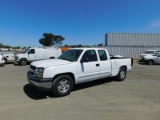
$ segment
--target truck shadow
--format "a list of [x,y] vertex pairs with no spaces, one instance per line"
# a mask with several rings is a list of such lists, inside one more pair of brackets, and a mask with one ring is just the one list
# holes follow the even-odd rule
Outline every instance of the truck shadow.
[[138,62],[138,64],[148,66],[153,66],[160,65],[160,63],[155,63],[152,65],[145,64],[144,62]]
[[[52,92],[43,92],[38,90],[29,84],[26,84],[23,88],[24,92],[28,97],[32,99],[37,100],[52,98],[59,98],[55,96],[54,95]],[[72,91],[71,90],[71,94],[72,92],[80,90],[85,89],[96,86],[100,85],[114,81],[117,81],[113,78],[105,78],[107,79],[102,79],[89,82],[79,84],[75,85]]]
[[40,91],[29,84],[26,84],[23,88],[24,91],[27,96],[32,99],[37,100],[51,98],[56,97],[50,92],[44,92]]

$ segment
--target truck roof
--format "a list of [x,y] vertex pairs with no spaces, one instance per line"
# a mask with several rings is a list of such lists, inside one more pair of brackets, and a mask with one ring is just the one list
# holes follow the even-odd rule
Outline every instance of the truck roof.
[[14,52],[0,52],[0,54],[14,54]]
[[92,49],[97,50],[103,49],[101,50],[107,50],[104,48],[68,48],[71,49],[75,49],[88,50],[94,50]]

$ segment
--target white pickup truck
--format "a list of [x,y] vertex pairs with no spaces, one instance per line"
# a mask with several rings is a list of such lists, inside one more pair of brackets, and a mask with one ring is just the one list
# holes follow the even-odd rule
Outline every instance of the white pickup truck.
[[14,52],[0,52],[0,54],[4,57],[5,63],[12,62],[16,61],[15,60],[15,57]]
[[74,48],[68,50],[61,55],[58,59],[52,59],[33,62],[31,63],[29,71],[27,73],[27,78],[30,84],[36,87],[40,90],[47,90],[51,91],[57,96],[63,96],[68,95],[73,88],[75,83],[76,84],[91,81],[104,78],[111,77],[116,77],[118,81],[119,80],[121,81],[125,79],[127,71],[130,71],[132,67],[133,63],[133,59],[131,58],[118,57],[118,58],[114,57],[110,58],[108,51],[106,49],[98,48]]
[[160,63],[160,52],[157,52],[152,55],[148,55],[143,57],[143,61],[147,64],[152,65],[155,63]]

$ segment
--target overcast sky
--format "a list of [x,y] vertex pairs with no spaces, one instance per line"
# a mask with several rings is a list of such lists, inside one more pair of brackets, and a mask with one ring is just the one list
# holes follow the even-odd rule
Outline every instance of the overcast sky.
[[97,44],[102,43],[104,44],[105,38],[105,34],[114,32],[115,33],[160,33],[160,0],[0,0],[0,43],[7,45],[16,46],[41,46],[39,43],[39,39],[43,37],[43,33],[52,33],[56,35],[61,35],[66,39],[63,41],[63,45],[67,44],[70,45],[80,44],[85,45],[93,45]]

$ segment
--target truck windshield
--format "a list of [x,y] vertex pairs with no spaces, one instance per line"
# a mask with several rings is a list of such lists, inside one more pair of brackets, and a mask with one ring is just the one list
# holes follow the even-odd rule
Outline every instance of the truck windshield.
[[83,50],[77,49],[71,49],[73,50],[68,50],[65,52],[59,57],[57,58],[60,59],[66,60],[72,62],[77,61]]
[[26,54],[26,53],[29,49],[28,48],[22,52],[22,54]]

